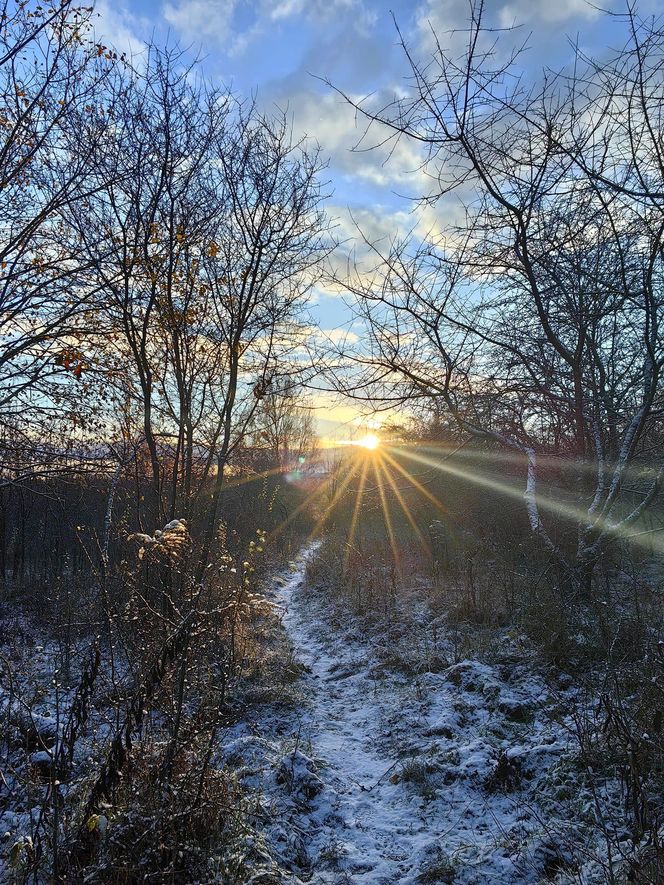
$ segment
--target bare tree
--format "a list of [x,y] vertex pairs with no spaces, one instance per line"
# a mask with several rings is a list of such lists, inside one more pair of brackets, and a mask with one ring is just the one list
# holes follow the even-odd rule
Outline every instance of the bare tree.
[[[407,94],[378,109],[367,101],[355,105],[384,139],[408,138],[422,147],[432,189],[421,198],[443,215],[453,197],[455,217],[463,217],[432,239],[414,235],[385,246],[368,243],[377,259],[372,273],[357,273],[347,283],[370,332],[371,353],[355,357],[366,368],[360,388],[398,402],[432,395],[441,401],[460,429],[523,454],[526,473],[525,501],[532,530],[558,558],[569,561],[547,526],[538,494],[538,454],[554,454],[574,465],[576,504],[558,503],[555,514],[571,517],[578,529],[573,562],[585,587],[606,541],[637,520],[658,494],[664,474],[655,448],[661,432],[663,341],[658,322],[662,309],[662,221],[653,184],[657,155],[651,127],[660,113],[664,82],[652,63],[648,67],[634,46],[625,50],[607,67],[592,66],[570,78],[544,76],[537,86],[527,91],[513,72],[518,53],[496,68],[498,36],[483,26],[483,3],[471,3],[466,48],[460,57],[444,49],[439,35],[432,55],[421,62],[402,39],[410,70]],[[641,502],[629,507],[623,494],[626,476],[635,463],[641,465]],[[634,105],[629,135],[618,106],[626,100]],[[654,26],[648,34],[651,59],[662,38]],[[593,126],[579,130],[590,107],[596,115]],[[647,175],[639,171],[645,144]],[[632,153],[624,156],[625,142],[631,139]],[[647,73],[647,91],[638,86]]]
[[269,120],[252,106],[240,109],[234,129],[218,151],[231,208],[230,214],[220,221],[215,247],[208,252],[205,268],[215,313],[210,337],[223,355],[223,372],[217,374],[213,393],[220,424],[209,444],[215,458],[216,476],[211,503],[206,517],[202,562],[206,562],[217,523],[225,467],[249,428],[257,406],[280,377],[287,377],[289,385],[308,371],[309,363],[302,360],[300,352],[308,332],[305,308],[312,287],[322,274],[322,262],[333,246],[329,226],[321,207],[326,191],[319,178],[323,167],[319,148],[294,139],[286,115]]
[[106,137],[113,110],[110,104],[98,101],[105,83],[118,62],[117,54],[91,41],[90,12],[67,1],[48,6],[4,2],[0,7],[0,121],[3,134],[0,162],[0,419],[4,428],[0,468],[3,483],[23,483],[28,477],[62,470],[63,440],[71,436],[72,422],[62,421],[58,435],[59,445],[49,447],[47,434],[70,408],[71,381],[80,380],[84,366],[79,341],[88,320],[90,290],[84,283],[87,263],[78,243],[70,234],[65,215],[74,204],[84,204],[99,186],[99,179],[91,173],[90,160],[96,145]]
[[[209,807],[208,786],[217,772],[211,764],[231,680],[246,663],[249,645],[244,626],[254,611],[252,585],[267,535],[244,510],[234,523],[220,504],[225,476],[262,404],[286,396],[306,373],[307,302],[331,243],[321,203],[325,195],[319,147],[295,140],[285,114],[261,115],[255,105],[208,86],[180,49],[151,47],[130,62],[88,39],[89,8],[80,12],[68,3],[45,7],[0,3],[0,124],[9,134],[0,149],[1,270],[0,295],[0,509],[0,577],[13,582],[17,604],[38,607],[59,642],[68,680],[75,671],[75,641],[95,637],[77,688],[63,692],[54,671],[54,739],[49,738],[49,783],[36,816],[30,815],[30,840],[16,841],[26,877],[79,878],[94,862],[99,834],[91,832],[106,800],[123,792],[123,770],[145,734],[147,710],[159,708],[158,740],[143,746],[161,811],[165,787],[180,780],[179,755],[187,754],[187,799],[172,817],[174,836],[154,841],[173,845],[172,877],[197,877],[184,871],[182,818],[199,830],[193,808]],[[97,704],[109,725],[106,753],[73,805],[59,790],[57,776],[77,780],[76,744]],[[165,871],[160,847],[155,853],[157,876]],[[87,484],[79,474],[93,465]],[[2,747],[13,753],[13,736]]]
[[216,357],[204,346],[209,297],[200,277],[201,255],[212,243],[215,221],[227,206],[224,192],[218,189],[211,161],[216,140],[223,132],[228,111],[226,97],[196,80],[194,69],[177,49],[162,50],[150,46],[138,69],[119,73],[109,88],[116,104],[114,132],[94,153],[94,167],[107,184],[71,218],[103,296],[96,301],[100,322],[90,342],[96,365],[110,382],[111,402],[116,406],[129,401],[140,414],[140,435],[147,449],[151,482],[141,519],[153,527],[181,506],[186,513],[189,503],[178,498],[179,479],[183,479],[186,499],[191,493],[195,429],[208,406],[209,380]]
[[145,529],[177,515],[187,517],[199,500],[206,500],[201,562],[205,562],[214,536],[224,471],[272,384],[284,373],[293,379],[305,369],[298,352],[306,330],[305,305],[331,241],[320,205],[325,193],[319,178],[323,166],[318,148],[294,140],[286,116],[262,116],[254,106],[196,80],[196,69],[177,48],[161,50],[151,46],[137,71],[119,72],[110,88],[116,108],[114,131],[94,155],[95,170],[102,179],[114,168],[116,175],[71,219],[94,272],[101,321],[91,339],[92,361],[108,379],[110,412],[118,412],[125,402],[138,415],[149,465],[150,488],[138,510]]
[[54,371],[54,356],[61,356],[59,366],[76,371],[77,360],[58,350],[52,343],[74,327],[74,319],[81,310],[80,293],[81,256],[65,231],[63,209],[74,202],[84,202],[98,183],[90,173],[89,160],[95,145],[106,135],[110,108],[100,106],[95,99],[112,67],[113,57],[104,47],[91,45],[87,39],[89,12],[78,9],[69,1],[32,10],[28,4],[5,4],[0,12],[0,92],[3,98],[0,114],[4,137],[0,157],[0,215],[2,226],[0,253],[0,332],[4,345],[0,358],[1,384],[0,405],[5,407],[32,385],[44,371]]

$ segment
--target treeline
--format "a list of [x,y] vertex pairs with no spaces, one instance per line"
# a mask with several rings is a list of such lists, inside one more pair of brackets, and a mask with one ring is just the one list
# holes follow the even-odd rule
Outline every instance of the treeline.
[[[54,478],[45,482],[32,481],[19,488],[5,488],[0,498],[0,578],[7,593],[24,601],[40,594],[42,588],[55,579],[94,574],[106,528],[108,497],[108,483],[106,475],[96,473],[81,479]],[[311,487],[301,481],[294,483],[285,478],[281,469],[259,472],[247,467],[247,472],[227,480],[220,497],[223,523],[230,533],[229,543],[234,554],[240,555],[259,527],[270,532],[279,531],[279,557],[289,554],[311,527],[311,516],[300,507]],[[109,564],[115,567],[134,550],[126,538],[136,529],[136,490],[134,482],[123,479],[116,488],[113,502],[112,527],[107,552]],[[191,521],[194,528],[201,523],[201,511],[193,511]]]

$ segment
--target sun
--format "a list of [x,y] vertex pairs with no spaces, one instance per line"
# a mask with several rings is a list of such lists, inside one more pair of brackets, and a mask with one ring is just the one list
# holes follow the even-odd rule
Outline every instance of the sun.
[[380,443],[380,439],[374,434],[369,434],[355,441],[356,445],[366,449],[372,451],[377,449]]

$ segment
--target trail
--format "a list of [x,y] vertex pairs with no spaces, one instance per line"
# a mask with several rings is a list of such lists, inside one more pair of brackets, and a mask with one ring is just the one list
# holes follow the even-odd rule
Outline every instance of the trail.
[[[527,658],[519,658],[509,646],[489,663],[460,659],[449,632],[438,643],[439,659],[433,673],[420,649],[430,612],[414,595],[386,626],[375,631],[333,602],[329,590],[307,586],[306,565],[318,547],[313,543],[291,566],[291,572],[272,585],[271,599],[280,614],[295,657],[305,668],[299,683],[305,702],[281,731],[290,735],[293,783],[301,777],[305,792],[291,791],[291,805],[281,805],[279,839],[298,845],[292,883],[402,885],[441,883],[460,885],[534,885],[543,881],[572,882],[563,874],[569,841],[581,838],[588,847],[592,834],[577,819],[576,797],[559,802],[567,777],[557,772],[568,754],[569,734],[550,715],[551,700],[546,686]],[[419,670],[400,665],[419,661]]]
[[[320,773],[331,795],[329,821],[310,831],[308,851],[311,856],[339,853],[339,860],[354,882],[391,883],[410,881],[408,874],[425,835],[428,842],[434,834],[419,797],[409,797],[390,782],[390,775],[399,761],[385,752],[383,706],[386,700],[380,688],[367,674],[367,661],[359,648],[334,641],[311,616],[306,603],[305,571],[307,558],[313,554],[316,546],[311,546],[297,563],[295,572],[277,592],[276,598],[283,611],[283,624],[293,645],[296,657],[306,668],[304,680],[312,705],[302,725],[301,742],[310,748],[321,769]],[[333,873],[314,871],[312,882],[341,881]],[[398,701],[390,685],[391,706]]]

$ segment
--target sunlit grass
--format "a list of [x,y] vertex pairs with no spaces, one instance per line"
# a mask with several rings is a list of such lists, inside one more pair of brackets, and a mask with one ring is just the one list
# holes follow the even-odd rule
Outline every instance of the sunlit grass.
[[[508,499],[524,501],[524,490],[507,482],[488,477],[454,465],[447,460],[438,460],[404,448],[392,450],[406,458],[422,465],[458,478],[477,486],[500,494]],[[561,501],[554,501],[544,495],[537,495],[538,508],[579,527],[592,528],[632,540],[639,546],[647,546],[646,540],[638,540],[638,534],[631,531],[631,526],[624,530],[597,514],[590,514],[587,509]],[[655,542],[659,548],[661,542]]]
[[380,469],[391,489],[403,513],[414,532],[420,544],[424,550],[429,551],[429,545],[425,539],[403,495],[389,469],[385,463],[381,462],[379,465]]
[[377,487],[381,503],[385,525],[395,565],[399,565],[400,559],[399,550],[391,516],[390,510],[385,492],[385,485],[379,472],[381,466],[379,460],[375,460],[373,464]]

